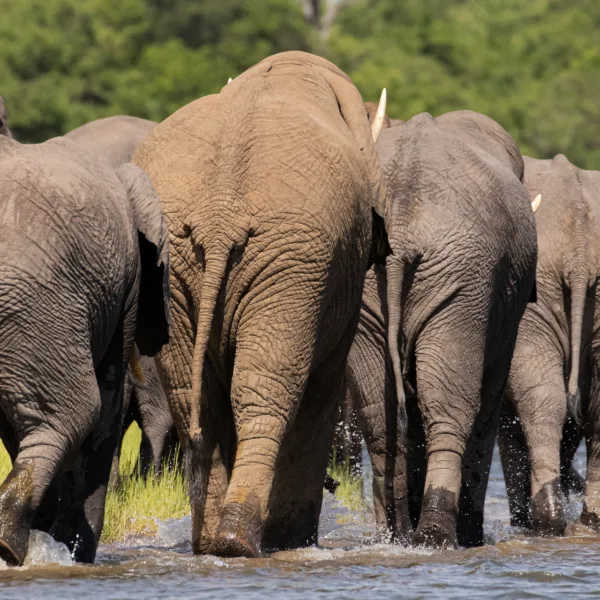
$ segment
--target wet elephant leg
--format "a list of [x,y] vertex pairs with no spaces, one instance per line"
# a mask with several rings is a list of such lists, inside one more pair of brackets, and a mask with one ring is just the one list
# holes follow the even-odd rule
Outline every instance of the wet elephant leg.
[[372,322],[367,330],[362,321],[348,359],[347,376],[348,386],[358,408],[359,420],[371,461],[373,472],[373,495],[376,524],[381,538],[408,544],[412,534],[408,505],[405,445],[402,440],[393,374],[387,358],[384,325],[380,321],[376,329]]
[[512,527],[532,528],[531,511],[531,466],[528,449],[519,418],[514,409],[511,398],[505,397],[501,411],[498,440],[499,449],[508,498]]
[[29,533],[40,505],[46,512],[40,516],[45,528],[54,521],[55,503],[45,501],[46,495],[56,479],[67,455],[80,444],[87,434],[93,420],[97,414],[100,402],[91,358],[72,356],[67,368],[61,374],[65,376],[73,376],[72,380],[48,383],[47,389],[52,392],[52,397],[45,399],[45,405],[52,405],[53,412],[47,414],[39,413],[37,409],[21,412],[23,407],[38,407],[39,397],[22,396],[17,393],[13,396],[3,396],[2,402],[6,409],[15,411],[14,419],[21,425],[21,437],[12,470],[0,487],[0,557],[13,566],[22,564],[27,553]]
[[266,549],[287,549],[317,544],[319,518],[322,504],[323,488],[339,403],[343,396],[343,382],[344,364],[340,359],[328,362],[311,374],[296,418],[282,445],[277,464],[269,505],[269,513],[262,542]]
[[[237,334],[236,351],[231,388],[231,404],[234,416],[237,444],[236,455],[218,529],[209,552],[218,555],[255,557],[260,554],[262,540],[276,467],[285,436],[292,428],[306,389],[316,346],[318,320],[318,298],[307,294],[307,289],[313,293],[306,283],[306,274],[301,274],[296,286],[295,273],[287,271],[286,292],[297,290],[296,298],[281,309],[273,310],[273,285],[269,290],[268,303],[255,298],[246,310],[248,318],[242,317]],[[325,475],[324,469],[319,483],[321,494]]]
[[533,531],[541,535],[562,535],[566,528],[566,521],[560,475],[560,458],[563,427],[566,420],[566,398],[563,361],[557,349],[534,331],[522,328],[513,359],[509,381],[509,390],[527,442],[531,467],[531,518]]
[[231,472],[231,460],[235,435],[231,410],[226,405],[224,392],[218,388],[213,370],[207,361],[205,365],[205,388],[202,396],[208,400],[201,412],[202,441],[200,448],[194,449],[191,455],[191,463],[186,459],[186,470],[190,484],[190,494],[192,510],[192,542],[194,552],[198,554],[208,553],[217,533]]
[[135,312],[131,311],[117,328],[101,362],[96,369],[96,385],[89,393],[100,397],[100,412],[96,425],[82,445],[77,466],[71,473],[69,501],[62,497],[59,503],[59,516],[52,530],[54,537],[68,546],[77,562],[93,563],[103,526],[105,502],[113,461],[122,436],[124,386],[132,332],[135,321]]
[[[585,492],[585,481],[577,471],[572,466],[573,460],[583,436],[583,432],[581,428],[577,426],[573,419],[569,418],[563,430],[560,455],[561,467],[561,479],[563,495],[567,499],[571,493],[582,494]],[[584,395],[589,396],[589,392]]]
[[422,507],[418,526],[413,539],[415,545],[457,548],[457,520],[462,477],[463,456],[479,409],[483,376],[484,332],[478,330],[475,324],[468,326],[464,325],[472,322],[472,308],[452,305],[446,310],[442,310],[429,322],[420,335],[416,345],[416,378],[419,403],[425,427],[427,442],[427,469]]
[[485,368],[481,397],[481,408],[477,416],[463,459],[462,482],[457,527],[458,543],[466,548],[484,545],[484,535],[483,531],[485,499],[502,402],[510,366],[510,358],[505,352],[504,356]]
[[[594,360],[591,392],[585,418],[585,431],[587,455],[587,470],[583,510],[581,516],[581,523],[600,533],[600,361],[598,355]],[[594,349],[596,355],[599,349]]]
[[[58,447],[51,444],[35,443],[36,434],[22,440],[26,446],[19,453],[8,476],[0,487],[0,557],[11,566],[22,565],[27,553],[29,533],[39,506],[49,486],[59,470],[67,444],[67,440],[61,440]],[[44,431],[34,432],[43,436]]]

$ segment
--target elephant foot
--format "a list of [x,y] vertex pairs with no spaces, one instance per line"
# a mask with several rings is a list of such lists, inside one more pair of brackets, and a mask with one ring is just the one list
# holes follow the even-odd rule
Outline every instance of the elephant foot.
[[429,490],[423,499],[423,506],[418,526],[413,539],[413,545],[444,549],[456,549],[458,545],[456,527],[456,510],[455,494],[442,488]]
[[550,537],[563,535],[567,527],[560,478],[557,479],[543,486],[535,496],[532,503],[532,522],[533,530],[536,534]]
[[9,566],[18,566],[22,565],[27,554],[30,528],[34,515],[31,505],[31,498],[33,489],[31,465],[23,466],[16,464],[0,488],[0,556]]
[[260,557],[260,547],[262,523],[257,509],[248,504],[230,503],[223,508],[220,523],[214,539],[208,549],[209,554],[225,557],[235,557],[256,558]]

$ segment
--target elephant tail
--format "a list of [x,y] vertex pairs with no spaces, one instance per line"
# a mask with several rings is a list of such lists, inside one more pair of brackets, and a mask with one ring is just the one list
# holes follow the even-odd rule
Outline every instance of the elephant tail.
[[196,323],[196,336],[192,361],[192,378],[191,401],[189,409],[190,418],[189,433],[190,441],[193,447],[199,443],[201,435],[200,416],[201,397],[204,361],[211,330],[218,297],[225,277],[229,258],[229,254],[211,255],[207,253],[201,291],[201,297],[198,309]]
[[577,424],[581,424],[581,399],[579,387],[579,375],[582,335],[583,321],[588,283],[588,278],[582,273],[570,278],[571,294],[570,327],[571,362],[567,393],[567,403],[568,411]]
[[405,396],[399,347],[399,338],[402,319],[402,294],[404,278],[405,263],[403,259],[392,256],[388,257],[386,268],[387,290],[388,328],[387,332],[389,353],[391,358],[393,368],[398,406],[400,433],[404,437],[407,427],[406,400]]

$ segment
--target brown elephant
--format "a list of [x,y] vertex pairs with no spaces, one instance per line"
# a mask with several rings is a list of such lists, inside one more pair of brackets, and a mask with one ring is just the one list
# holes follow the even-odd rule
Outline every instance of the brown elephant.
[[257,557],[263,548],[281,548],[315,543],[326,469],[346,360],[359,316],[361,291],[369,260],[383,260],[388,248],[383,220],[385,196],[370,127],[360,95],[348,77],[327,60],[302,52],[287,52],[270,57],[236,78],[218,93],[190,103],[158,126],[136,152],[132,160],[147,172],[160,194],[168,220],[172,245],[173,341],[158,361],[184,450],[191,494],[194,552]]
[[571,461],[582,437],[586,439],[588,456],[587,477],[582,522],[600,531],[600,337],[598,333],[600,324],[600,172],[580,170],[561,154],[550,160],[525,159],[525,184],[531,198],[541,194],[543,201],[536,218],[539,252],[537,271],[538,303],[528,307],[521,322],[507,389],[507,401],[502,415],[499,442],[513,524],[532,528],[535,532],[546,535],[562,535],[567,525],[563,503],[565,495],[578,476],[571,468]]
[[385,267],[375,265],[366,276],[359,327],[348,358],[347,380],[373,466],[373,488],[377,526],[385,536],[405,543],[411,539],[413,526],[417,526],[412,542],[440,547],[483,544],[483,507],[501,400],[517,333],[518,323],[533,292],[536,258],[536,235],[532,208],[522,183],[523,163],[515,142],[496,122],[476,112],[460,111],[436,117],[421,113],[402,125],[383,131],[377,147],[385,177],[391,210],[392,252]]

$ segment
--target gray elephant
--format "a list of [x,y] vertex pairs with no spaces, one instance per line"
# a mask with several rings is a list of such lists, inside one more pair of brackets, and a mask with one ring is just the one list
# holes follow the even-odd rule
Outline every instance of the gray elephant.
[[[161,473],[164,462],[174,465],[174,458],[177,451],[177,435],[166,397],[153,358],[147,357],[140,357],[137,377],[129,367],[125,387],[124,408],[125,420],[123,428],[124,433],[134,420],[138,423],[142,432],[142,441],[140,451],[140,464],[141,472],[145,477],[152,468],[155,474]],[[151,121],[129,116],[120,115],[92,121],[64,135],[88,151],[98,153],[112,168],[118,168],[121,164],[129,162],[135,150],[157,124]],[[115,481],[118,469],[118,452],[110,479]]]
[[359,410],[361,425],[373,466],[373,486],[376,521],[381,533],[404,544],[411,539],[413,526],[417,526],[413,543],[441,547],[471,546],[483,544],[483,513],[485,496],[500,407],[520,320],[528,301],[535,297],[536,234],[532,208],[522,183],[523,163],[516,143],[497,123],[478,113],[459,110],[436,118],[423,113],[400,125],[383,131],[377,147],[390,197],[393,253],[384,267],[374,266],[366,277],[359,328],[348,359],[347,377],[350,394]]
[[125,115],[119,115],[89,122],[67,133],[64,137],[72,140],[87,150],[101,154],[115,168],[129,161],[138,146],[156,126],[156,122]]
[[12,138],[12,134],[8,126],[7,113],[4,100],[2,96],[0,96],[0,136],[4,136]]
[[152,470],[157,476],[161,473],[164,466],[175,467],[178,463],[178,442],[177,433],[162,383],[153,357],[140,356],[138,365],[130,366],[126,377],[124,400],[125,404],[124,411],[125,417],[123,431],[125,432],[134,421],[138,423],[142,433],[142,437],[140,449],[140,472],[145,478]]
[[184,450],[191,495],[194,552],[254,557],[264,548],[281,548],[316,543],[323,486],[347,356],[358,322],[363,281],[370,260],[384,260],[388,247],[383,220],[385,195],[371,130],[360,95],[345,73],[322,58],[298,51],[271,56],[235,79],[216,94],[188,104],[157,127],[135,152],[133,162],[145,169],[161,197],[169,223],[171,245],[171,288],[173,296],[173,341],[159,356],[160,370]]
[[121,434],[125,373],[134,339],[142,354],[155,355],[169,339],[168,291],[168,243],[166,226],[159,200],[147,177],[137,166],[126,164],[115,171],[68,139],[58,138],[37,145],[23,145],[0,135],[0,382],[0,434],[13,462],[12,470],[0,487],[0,557],[12,565],[22,564],[27,552],[29,532],[33,523],[66,544],[77,561],[93,562],[103,523],[105,495],[113,456]]
[[600,322],[598,281],[600,274],[600,172],[580,170],[561,155],[551,160],[525,159],[525,184],[531,198],[541,194],[543,202],[536,216],[539,251],[537,271],[538,303],[528,308],[521,322],[507,390],[507,397],[500,427],[499,442],[513,524],[532,528],[538,534],[561,535],[566,527],[564,496],[578,476],[571,467],[572,458],[582,437],[586,438],[588,455],[587,480],[582,522],[600,531],[600,383],[599,372]]

